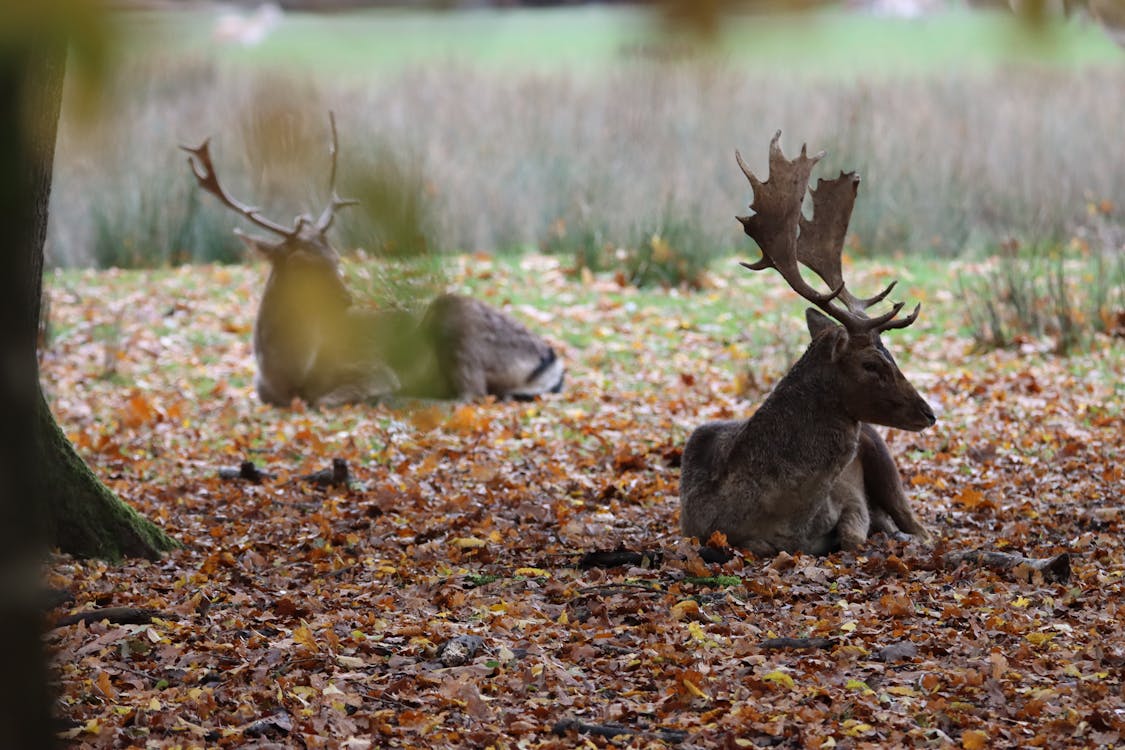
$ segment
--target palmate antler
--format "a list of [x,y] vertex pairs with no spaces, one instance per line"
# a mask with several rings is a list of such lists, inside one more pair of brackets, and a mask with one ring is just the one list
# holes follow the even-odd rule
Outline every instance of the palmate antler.
[[[772,267],[778,271],[794,291],[841,323],[852,334],[877,332],[910,326],[920,313],[920,304],[905,318],[895,320],[904,305],[900,302],[894,304],[891,311],[873,318],[866,315],[866,308],[884,299],[895,286],[895,281],[874,297],[860,299],[846,289],[841,266],[842,249],[860,178],[853,173],[843,173],[834,180],[821,179],[812,193],[814,211],[811,220],[802,216],[801,207],[813,167],[824,155],[823,151],[809,158],[804,144],[799,156],[792,160],[786,158],[779,145],[781,131],[777,131],[770,144],[768,179],[763,183],[753,174],[736,150],[736,158],[753,189],[752,215],[738,218],[747,234],[758,243],[764,256],[754,263],[741,264],[754,271]],[[800,263],[812,269],[832,290],[826,294],[817,292],[800,275]],[[845,307],[833,303],[838,299]]]

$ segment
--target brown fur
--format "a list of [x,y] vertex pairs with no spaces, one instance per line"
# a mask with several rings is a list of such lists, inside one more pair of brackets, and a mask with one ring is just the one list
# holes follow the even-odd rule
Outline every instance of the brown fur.
[[[936,421],[932,410],[903,375],[881,341],[880,332],[910,326],[917,318],[920,308],[899,319],[903,303],[895,303],[890,311],[871,318],[865,311],[888,296],[894,285],[865,300],[846,289],[841,268],[842,248],[860,180],[853,172],[819,182],[812,193],[813,215],[805,218],[802,208],[812,170],[823,154],[809,156],[805,146],[794,160],[784,157],[778,130],[769,146],[769,180],[758,179],[736,151],[736,159],[753,189],[752,213],[738,219],[762,252],[761,260],[741,264],[754,272],[773,268],[796,293],[826,312],[809,309],[806,318],[812,340],[807,350],[750,419],[705,424],[691,433],[683,453],[680,491],[682,532],[703,540],[720,531],[733,544],[766,556],[780,551],[822,554],[836,548],[857,549],[873,528],[886,531],[923,531],[909,510],[890,452],[870,423],[921,431]],[[801,277],[801,265],[814,271],[831,289],[820,293]]]
[[[933,413],[893,363],[874,347],[870,337],[850,336],[842,327],[833,325],[818,332],[807,350],[750,419],[708,423],[693,431],[684,450],[680,483],[682,533],[704,540],[717,530],[725,534],[729,542],[766,556],[782,551],[822,554],[836,548],[857,549],[867,537],[871,521],[862,456],[858,453],[866,421],[915,431],[933,425]],[[895,500],[884,494],[884,501],[894,508]],[[878,512],[890,514],[881,504]]]
[[528,398],[562,389],[563,368],[551,346],[505,313],[478,300],[448,293],[433,300],[420,318],[403,311],[372,311],[358,307],[340,277],[336,253],[325,243],[309,237],[272,244],[244,236],[244,240],[272,262],[259,310],[254,336],[258,394],[266,404],[288,405],[295,397],[320,406],[382,399],[391,395],[439,399],[471,399],[492,395],[502,398]]

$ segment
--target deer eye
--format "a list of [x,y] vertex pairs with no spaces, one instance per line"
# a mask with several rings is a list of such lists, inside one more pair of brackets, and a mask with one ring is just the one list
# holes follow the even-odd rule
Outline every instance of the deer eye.
[[876,363],[872,361],[865,361],[862,365],[863,369],[868,372],[874,374],[880,374],[880,369]]

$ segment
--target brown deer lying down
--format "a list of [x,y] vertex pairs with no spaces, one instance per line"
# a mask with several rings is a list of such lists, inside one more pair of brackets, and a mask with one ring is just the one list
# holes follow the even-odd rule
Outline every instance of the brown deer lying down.
[[[859,181],[855,174],[842,174],[836,180],[820,180],[813,194],[813,218],[802,217],[801,206],[812,168],[824,154],[787,160],[779,147],[780,131],[770,143],[769,179],[763,183],[737,158],[753,189],[752,217],[739,217],[747,234],[757,242],[764,256],[754,264],[742,264],[754,271],[773,267],[796,292],[819,308],[806,313],[812,343],[750,419],[707,423],[691,434],[682,456],[681,527],[684,534],[705,540],[715,531],[723,532],[732,545],[745,547],[762,556],[782,551],[822,554],[838,548],[858,549],[871,531],[926,533],[908,507],[893,458],[871,423],[919,432],[935,423],[934,412],[903,375],[881,341],[880,332],[910,326],[920,310],[898,319],[903,303],[896,303],[888,313],[869,318],[864,309],[884,299],[894,284],[870,299],[859,299],[846,290],[840,270],[840,254]],[[820,294],[801,277],[799,264],[805,264],[827,282],[832,291]]]
[[262,217],[258,209],[239,203],[220,186],[209,152],[209,140],[189,151],[189,163],[200,187],[250,222],[280,238],[272,241],[235,233],[270,262],[270,270],[254,326],[254,349],[257,366],[256,389],[262,402],[287,407],[295,397],[317,407],[376,400],[391,396],[468,399],[492,395],[502,398],[528,399],[563,388],[564,365],[549,344],[504,313],[480,301],[460,295],[444,294],[433,300],[420,318],[406,312],[370,310],[356,304],[340,273],[340,256],[326,238],[338,209],[354,202],[340,199],[335,191],[336,131],[332,121],[331,201],[316,220],[302,214],[288,227]]

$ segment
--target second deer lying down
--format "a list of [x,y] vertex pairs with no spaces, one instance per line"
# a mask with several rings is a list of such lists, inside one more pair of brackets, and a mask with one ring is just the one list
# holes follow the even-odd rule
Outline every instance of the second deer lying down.
[[274,241],[236,234],[271,264],[254,327],[254,350],[257,366],[256,388],[262,402],[287,407],[296,397],[318,407],[375,400],[391,396],[468,399],[492,395],[502,398],[530,398],[562,389],[564,369],[552,346],[506,314],[474,298],[447,293],[434,299],[420,317],[401,311],[367,309],[357,304],[341,277],[339,255],[326,238],[338,209],[353,202],[340,199],[335,192],[336,132],[332,123],[331,201],[316,220],[300,215],[290,227],[276,223],[226,193],[215,173],[207,141],[197,148],[187,148],[190,164],[200,187],[252,223],[280,238]]
[[[908,508],[893,458],[871,423],[915,431],[934,425],[935,413],[904,376],[880,340],[880,332],[907,327],[917,319],[919,308],[899,319],[902,302],[880,316],[868,317],[866,308],[884,299],[894,284],[870,299],[859,299],[846,290],[840,269],[840,255],[858,184],[855,174],[842,174],[836,180],[820,180],[813,194],[813,218],[805,219],[800,210],[812,168],[824,154],[787,159],[779,148],[780,131],[770,144],[769,179],[763,183],[737,158],[753,189],[753,215],[740,219],[747,234],[759,244],[764,257],[745,267],[755,271],[773,267],[793,290],[820,309],[807,311],[807,320],[813,341],[750,419],[707,423],[693,431],[683,452],[680,495],[682,533],[705,540],[716,530],[726,535],[728,542],[766,556],[782,551],[823,554],[838,548],[857,549],[872,530],[926,533]],[[819,293],[800,276],[800,264],[808,266],[827,283],[832,291]]]

